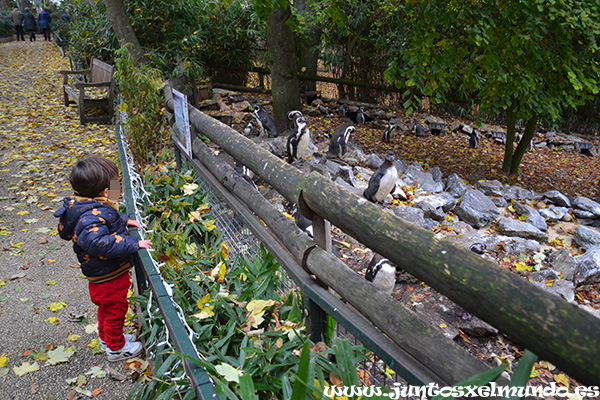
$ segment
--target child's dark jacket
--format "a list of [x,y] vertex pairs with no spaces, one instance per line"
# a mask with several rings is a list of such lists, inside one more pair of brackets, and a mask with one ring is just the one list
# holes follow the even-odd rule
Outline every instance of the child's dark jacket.
[[81,265],[83,274],[88,278],[90,282],[99,283],[111,280],[129,271],[133,264],[133,256],[139,249],[138,240],[129,235],[127,228],[127,215],[118,213],[108,200],[101,198],[92,199],[75,196],[72,198],[65,198],[63,205],[54,215],[59,218],[58,231],[61,238],[74,241],[73,248]]

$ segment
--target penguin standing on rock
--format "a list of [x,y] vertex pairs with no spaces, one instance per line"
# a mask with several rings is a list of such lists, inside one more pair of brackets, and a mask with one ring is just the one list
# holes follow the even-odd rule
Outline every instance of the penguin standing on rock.
[[295,128],[287,139],[287,150],[288,162],[291,163],[297,159],[301,159],[304,155],[310,142],[310,132],[307,126],[307,118],[301,115],[294,121]]
[[394,164],[394,154],[392,151],[388,151],[385,156],[385,160],[370,178],[367,189],[364,191],[363,196],[368,200],[375,203],[379,203],[383,202],[387,195],[392,193],[395,188],[397,179],[398,177],[396,168]]
[[266,130],[269,137],[277,137],[278,135],[275,124],[273,120],[270,115],[266,112],[262,106],[256,104],[255,107],[254,114],[257,120],[264,128]]
[[479,133],[477,129],[473,129],[470,135],[469,140],[469,148],[476,148],[479,144],[480,138]]
[[388,259],[384,258],[377,254],[374,255],[370,262],[365,274],[365,279],[374,284],[379,289],[389,295],[391,295],[395,285],[396,279],[396,268]]
[[341,158],[345,153],[347,148],[347,144],[350,136],[355,130],[355,126],[348,124],[344,124],[336,129],[332,137],[331,138],[327,155],[327,159],[337,158]]
[[391,134],[397,126],[395,124],[392,118],[390,120],[387,127],[383,133],[382,138],[382,142],[389,143],[391,142]]

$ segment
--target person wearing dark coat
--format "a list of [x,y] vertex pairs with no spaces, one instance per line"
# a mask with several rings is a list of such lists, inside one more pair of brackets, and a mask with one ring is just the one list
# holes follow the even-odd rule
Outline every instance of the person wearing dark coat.
[[22,23],[22,13],[19,9],[18,7],[15,7],[11,14],[11,18],[15,27],[15,29],[17,37],[17,41],[21,40],[24,41],[24,33]]
[[29,40],[32,41],[36,41],[35,32],[37,26],[36,21],[34,16],[29,9],[30,8],[25,8],[25,11],[22,18],[22,24],[24,29],[29,32]]
[[51,29],[50,25],[52,21],[51,15],[50,14],[48,8],[43,8],[39,15],[38,16],[38,23],[44,35],[45,42],[46,41],[51,41]]

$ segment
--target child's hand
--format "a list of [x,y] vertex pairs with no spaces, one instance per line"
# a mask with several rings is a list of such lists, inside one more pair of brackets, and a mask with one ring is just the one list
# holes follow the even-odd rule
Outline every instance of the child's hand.
[[152,248],[152,242],[149,240],[140,240],[138,243],[140,249],[148,249]]
[[138,229],[142,227],[141,226],[138,221],[134,220],[128,219],[127,224],[127,226],[132,226],[138,228]]

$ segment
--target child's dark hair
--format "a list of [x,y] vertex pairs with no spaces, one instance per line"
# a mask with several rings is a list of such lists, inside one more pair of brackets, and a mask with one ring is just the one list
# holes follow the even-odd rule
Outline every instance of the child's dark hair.
[[93,198],[98,196],[105,189],[110,187],[110,180],[118,178],[119,174],[118,167],[112,161],[96,155],[92,155],[84,158],[79,161],[73,166],[69,179],[73,189],[78,195]]

